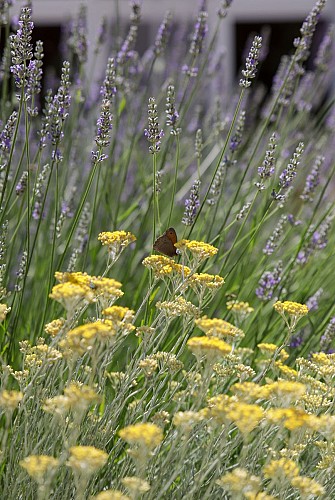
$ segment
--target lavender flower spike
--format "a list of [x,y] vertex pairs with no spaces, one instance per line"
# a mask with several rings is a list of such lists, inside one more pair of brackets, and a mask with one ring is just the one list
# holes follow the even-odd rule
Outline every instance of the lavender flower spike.
[[244,70],[242,70],[242,74],[244,78],[240,80],[239,85],[243,88],[248,88],[251,84],[251,79],[255,78],[256,74],[256,71],[260,54],[262,43],[262,36],[255,36],[250,50],[248,56],[246,60],[246,65]]
[[255,292],[258,298],[264,301],[267,301],[272,299],[275,287],[279,284],[281,280],[282,267],[282,263],[283,262],[279,261],[276,267],[271,271],[267,271],[263,273],[259,281],[259,286]]
[[149,149],[150,153],[157,154],[160,150],[161,139],[164,134],[163,130],[159,130],[158,117],[157,110],[157,106],[153,97],[149,98],[148,111],[148,125],[149,123],[148,129],[144,129],[144,134],[150,144]]
[[312,202],[314,198],[315,190],[320,182],[320,178],[319,171],[322,165],[326,158],[322,156],[317,156],[315,163],[310,173],[307,177],[305,186],[303,192],[300,197],[300,198],[306,202]]
[[192,225],[195,219],[199,205],[200,207],[199,192],[201,183],[200,180],[196,180],[193,184],[191,190],[189,199],[186,199],[185,204],[185,209],[183,218],[182,223],[188,226]]

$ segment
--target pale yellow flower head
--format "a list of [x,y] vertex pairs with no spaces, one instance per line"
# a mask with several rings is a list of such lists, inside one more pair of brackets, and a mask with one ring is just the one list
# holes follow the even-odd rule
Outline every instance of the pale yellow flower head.
[[198,309],[195,305],[190,302],[186,300],[181,296],[172,301],[162,301],[164,302],[159,301],[156,303],[156,307],[161,310],[165,313],[167,317],[177,317],[181,316],[192,317],[198,317],[199,313]]
[[136,237],[130,232],[123,231],[105,232],[101,232],[98,237],[98,239],[102,244],[103,246],[107,246],[108,252],[112,258],[114,258],[126,248],[132,242],[136,241]]
[[146,267],[152,270],[156,278],[164,278],[172,274],[174,267],[174,261],[171,259],[162,255],[152,255],[145,258],[141,263]]
[[210,292],[214,292],[221,288],[224,284],[224,280],[221,276],[217,275],[213,275],[205,273],[195,273],[188,278],[188,284],[198,293],[204,292],[205,290],[209,290]]
[[25,458],[19,462],[20,466],[26,470],[30,477],[31,477],[40,484],[42,484],[48,479],[50,479],[50,475],[52,477],[59,465],[59,460],[51,456],[45,455],[30,455]]
[[92,446],[74,446],[70,448],[70,455],[67,464],[74,471],[79,474],[86,476],[90,476],[91,475],[105,465],[108,459],[108,454],[102,450],[96,448]]
[[299,466],[292,459],[282,458],[278,460],[271,460],[268,464],[263,467],[263,471],[265,478],[279,480],[285,480],[289,479],[290,480],[299,475]]
[[80,306],[85,302],[83,301],[89,302],[93,299],[93,295],[89,288],[87,287],[69,282],[61,283],[53,287],[52,291],[49,295],[49,297],[58,302],[65,308],[68,314],[72,313]]
[[175,244],[175,247],[183,253],[187,253],[188,250],[195,260],[197,264],[206,259],[213,256],[218,252],[218,248],[215,247],[207,243],[201,241],[191,240],[182,239]]
[[249,315],[254,311],[254,308],[250,306],[248,302],[246,302],[235,300],[231,300],[226,303],[227,309],[231,311],[234,315],[242,319],[242,320]]
[[0,323],[5,319],[6,315],[10,312],[11,308],[6,305],[7,304],[0,303]]
[[97,321],[93,323],[88,323],[79,326],[68,332],[63,340],[59,344],[60,348],[66,351],[71,351],[81,356],[86,352],[92,350],[96,342],[107,342],[113,339],[117,333],[112,323],[108,322]]
[[65,286],[68,284],[81,287],[84,294],[85,301],[88,303],[99,302],[102,307],[106,307],[124,294],[121,290],[122,284],[118,281],[112,278],[88,275],[87,273],[77,272],[70,273],[68,272],[56,272],[55,277]]
[[96,500],[130,500],[130,497],[129,497],[118,490],[105,490],[93,497]]
[[132,324],[134,320],[134,316],[135,312],[127,307],[116,306],[112,306],[107,308],[102,311],[103,316],[109,320],[114,325],[115,329],[121,329],[123,333],[127,333],[135,329],[135,326]]
[[16,409],[23,398],[23,394],[21,391],[11,390],[4,390],[0,392],[0,407],[4,408],[4,409],[9,411],[13,411]]
[[172,421],[174,425],[182,430],[182,431],[187,432],[191,431],[196,425],[204,419],[204,415],[202,413],[193,411],[178,411],[173,417]]
[[232,341],[238,339],[244,338],[244,332],[230,323],[219,318],[209,318],[206,316],[204,316],[199,319],[195,320],[195,324],[209,337],[216,337],[227,340]]
[[292,487],[298,489],[300,494],[302,498],[309,498],[312,496],[320,496],[325,493],[325,489],[321,484],[314,480],[308,477],[304,476],[296,476],[292,478],[291,483]]
[[77,382],[71,382],[64,390],[64,395],[57,396],[47,399],[44,404],[43,409],[45,412],[53,414],[64,414],[71,410],[75,412],[83,412],[92,404],[100,402],[101,398],[91,387]]
[[51,337],[55,337],[60,332],[63,327],[65,323],[65,319],[63,318],[58,318],[60,319],[56,319],[47,324],[46,324],[44,328],[46,333],[50,335]]
[[147,481],[135,476],[131,476],[133,477],[124,477],[121,481],[122,483],[132,495],[132,498],[136,498],[138,495],[143,494],[150,490],[150,485]]
[[231,420],[238,428],[242,434],[247,435],[256,427],[262,419],[264,415],[264,410],[260,406],[253,404],[249,404],[238,402],[231,402],[226,409],[225,412],[227,419]]
[[218,480],[215,483],[232,493],[240,493],[244,495],[248,493],[257,493],[261,486],[261,478],[251,474],[245,469],[237,467],[231,472],[227,473]]
[[131,445],[137,445],[146,449],[151,450],[155,448],[162,442],[163,438],[163,433],[161,428],[156,425],[152,423],[137,423],[139,424],[130,425],[120,430],[119,434],[121,438]]
[[271,423],[279,424],[289,430],[293,431],[300,428],[314,429],[315,424],[317,420],[315,416],[308,413],[301,409],[292,407],[293,408],[275,408],[269,409],[266,413],[266,419]]
[[192,352],[199,358],[201,358],[204,356],[211,362],[218,358],[231,353],[232,347],[224,341],[214,337],[210,338],[203,336],[205,337],[192,337],[187,341],[187,345]]
[[[288,301],[280,302],[282,301],[277,301],[273,306],[276,311],[281,315],[286,323],[292,328],[294,328],[299,319],[308,314],[308,308],[305,304],[301,304],[296,302]],[[290,319],[290,324],[288,323],[288,319]]]

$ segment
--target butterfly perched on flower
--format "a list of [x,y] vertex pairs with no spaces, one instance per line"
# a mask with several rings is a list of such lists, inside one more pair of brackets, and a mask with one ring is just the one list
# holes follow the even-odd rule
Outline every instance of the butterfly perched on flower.
[[162,236],[158,237],[154,243],[153,248],[159,252],[169,257],[173,257],[173,256],[177,255],[177,251],[174,245],[177,241],[177,236],[176,232],[174,228],[170,227],[165,232]]

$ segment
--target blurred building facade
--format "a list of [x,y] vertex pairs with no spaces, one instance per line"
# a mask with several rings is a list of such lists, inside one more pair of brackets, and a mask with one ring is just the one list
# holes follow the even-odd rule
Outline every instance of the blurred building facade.
[[[303,20],[314,5],[316,0],[282,0],[278,1],[270,0],[233,0],[229,13],[222,26],[218,47],[225,54],[226,66],[225,77],[227,86],[232,85],[241,55],[241,48],[245,43],[249,33],[262,31],[262,27],[269,25],[273,32],[281,35],[273,36],[270,42],[270,50],[277,49],[285,54],[284,39],[291,45],[291,38],[299,35],[299,27]],[[101,53],[97,56],[94,52],[96,38],[101,25],[102,18],[106,17],[110,26],[118,22],[121,33],[129,25],[130,0],[33,0],[33,18],[36,28],[44,33],[41,37],[48,46],[51,56],[57,53],[61,26],[75,16],[83,4],[87,7],[87,29],[89,42],[88,51],[88,69],[94,65],[96,73],[103,72],[108,53]],[[200,4],[200,0],[142,0],[142,28],[140,32],[140,42],[145,50],[153,43],[159,25],[168,9],[172,12],[175,23],[193,26]],[[322,19],[324,26],[335,20],[335,0],[328,0]],[[207,0],[207,7],[209,14],[209,24],[214,26],[217,16],[216,12],[220,4],[220,0]],[[20,7],[26,2],[17,1],[13,12],[18,15]],[[278,64],[278,57],[274,57],[274,65]]]

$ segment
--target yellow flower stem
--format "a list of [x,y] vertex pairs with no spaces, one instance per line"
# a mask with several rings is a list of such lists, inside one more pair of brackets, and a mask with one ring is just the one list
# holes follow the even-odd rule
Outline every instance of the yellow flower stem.
[[288,341],[291,337],[294,331],[294,328],[290,327],[289,326],[288,331],[283,344],[276,349],[273,355],[273,356],[263,370],[253,381],[253,382],[258,383],[262,381],[266,374],[273,366],[280,353],[284,348],[288,346]]

